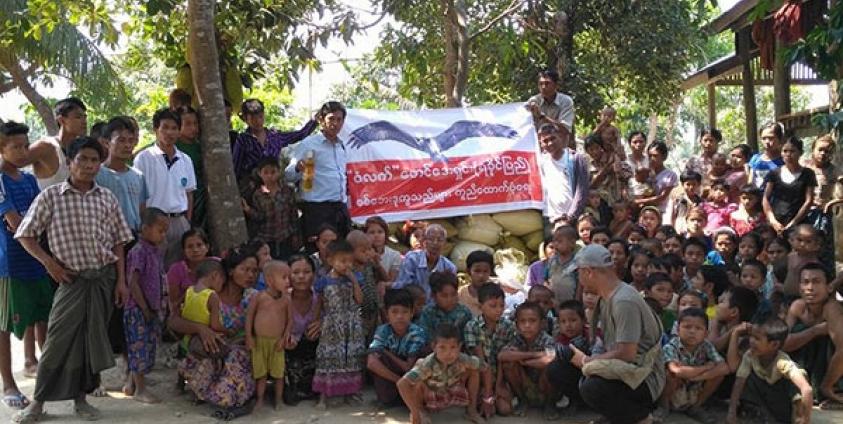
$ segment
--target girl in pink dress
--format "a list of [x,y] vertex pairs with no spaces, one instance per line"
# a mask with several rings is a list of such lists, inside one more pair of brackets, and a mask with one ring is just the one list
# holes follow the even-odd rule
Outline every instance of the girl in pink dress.
[[761,206],[761,190],[752,185],[748,184],[741,189],[739,208],[730,214],[729,219],[729,225],[734,229],[738,236],[742,236],[747,233],[753,230],[760,222],[764,222],[764,217]]

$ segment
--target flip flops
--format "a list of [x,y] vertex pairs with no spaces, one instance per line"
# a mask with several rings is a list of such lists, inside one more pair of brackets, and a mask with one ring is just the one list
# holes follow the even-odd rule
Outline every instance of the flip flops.
[[18,424],[31,424],[36,423],[47,414],[43,411],[37,412],[26,410],[22,410],[12,416],[11,422]]
[[101,414],[99,410],[95,408],[91,405],[87,403],[78,403],[74,405],[74,410],[77,417],[82,420],[87,421],[96,421],[101,418]]
[[21,410],[27,407],[30,403],[29,399],[25,395],[21,393],[15,394],[3,395],[2,401],[5,406],[11,409]]

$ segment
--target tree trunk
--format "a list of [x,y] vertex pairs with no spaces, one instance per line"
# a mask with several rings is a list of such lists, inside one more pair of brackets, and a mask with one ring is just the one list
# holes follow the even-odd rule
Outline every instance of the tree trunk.
[[656,113],[652,113],[649,118],[648,123],[648,127],[647,144],[651,143],[655,141],[657,137],[658,123],[658,116]]
[[12,82],[35,108],[41,118],[47,132],[51,136],[58,134],[59,126],[56,120],[49,102],[41,95],[29,81],[27,72],[20,65],[15,56],[8,58],[4,58],[1,65],[9,72]]
[[444,82],[444,92],[447,107],[461,107],[468,76],[468,64],[470,41],[466,20],[466,8],[463,0],[440,0],[444,11],[445,60],[443,72]]
[[202,123],[201,142],[207,193],[208,214],[212,243],[220,251],[247,241],[246,226],[234,173],[227,126],[224,111],[223,86],[219,68],[219,57],[215,37],[214,14],[215,0],[188,0],[188,15],[191,70]]

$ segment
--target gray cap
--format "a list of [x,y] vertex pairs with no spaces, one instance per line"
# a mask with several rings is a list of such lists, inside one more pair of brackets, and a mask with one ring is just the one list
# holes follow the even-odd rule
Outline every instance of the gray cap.
[[580,250],[575,256],[573,265],[574,269],[583,267],[596,268],[604,268],[613,267],[614,265],[610,252],[603,246],[595,243],[591,243]]

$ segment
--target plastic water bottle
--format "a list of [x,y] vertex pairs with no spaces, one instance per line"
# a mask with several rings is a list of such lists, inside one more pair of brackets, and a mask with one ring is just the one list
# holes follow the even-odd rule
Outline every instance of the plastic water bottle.
[[315,175],[315,166],[314,151],[312,150],[307,153],[304,162],[304,166],[302,182],[302,190],[309,193],[313,188],[313,182]]

